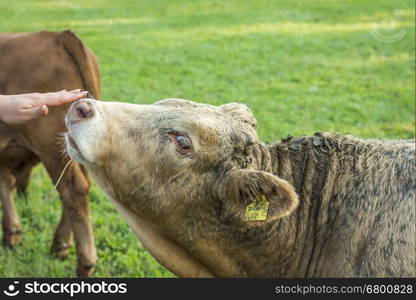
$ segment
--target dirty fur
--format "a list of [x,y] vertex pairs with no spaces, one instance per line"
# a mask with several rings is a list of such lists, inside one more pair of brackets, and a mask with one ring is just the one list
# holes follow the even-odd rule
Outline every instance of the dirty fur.
[[[72,136],[83,136],[96,127],[105,133],[94,148],[101,151],[84,150],[91,161],[85,165],[112,199],[130,209],[137,218],[154,224],[160,234],[152,237],[156,243],[159,238],[168,237],[198,261],[215,276],[226,277],[415,277],[415,141],[366,140],[346,135],[323,133],[295,138],[290,136],[271,145],[258,141],[254,116],[245,105],[234,103],[216,107],[179,99],[166,99],[151,105],[136,105],[117,103],[90,102],[100,112],[94,120],[88,120],[78,124]],[[248,221],[243,218],[246,207],[256,200],[259,193],[270,203],[266,221]],[[156,258],[175,273],[185,277],[197,274],[182,268],[184,260],[167,259],[175,250],[166,248],[165,254],[158,252]],[[166,138],[166,133],[171,131],[187,136],[192,142],[192,152],[182,156],[174,140]],[[157,245],[149,243],[147,248],[153,254]]]

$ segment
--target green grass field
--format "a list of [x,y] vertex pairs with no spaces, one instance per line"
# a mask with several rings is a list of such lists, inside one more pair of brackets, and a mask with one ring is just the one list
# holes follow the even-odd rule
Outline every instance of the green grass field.
[[[415,17],[413,0],[304,0],[300,1],[286,0],[273,1],[259,0],[197,0],[189,1],[167,0],[124,0],[120,1],[98,0],[81,1],[23,0],[16,1],[0,0],[0,32],[26,32],[40,30],[73,30],[93,49],[100,61],[102,76],[103,100],[148,103],[167,97],[177,97],[215,104],[237,101],[246,103],[257,117],[259,133],[263,140],[271,142],[287,135],[308,135],[318,131],[332,131],[366,137],[393,138],[413,138],[415,134]],[[51,192],[52,185],[43,168],[39,166],[35,170],[30,186],[28,200],[16,198],[24,233],[21,245],[13,251],[0,250],[0,276],[58,277],[75,276],[75,249],[66,261],[59,261],[49,255],[52,236],[60,215],[60,202],[56,192]],[[94,184],[90,197],[99,260],[95,277],[167,277],[172,275],[155,261],[141,245],[98,187]]]

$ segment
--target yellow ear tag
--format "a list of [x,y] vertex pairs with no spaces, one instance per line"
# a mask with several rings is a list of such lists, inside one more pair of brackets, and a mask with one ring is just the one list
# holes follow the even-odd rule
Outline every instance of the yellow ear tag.
[[244,220],[247,221],[263,221],[267,219],[267,215],[269,206],[270,204],[267,200],[265,195],[263,194],[258,194],[256,197],[255,201],[254,201],[249,205],[247,207],[245,211]]

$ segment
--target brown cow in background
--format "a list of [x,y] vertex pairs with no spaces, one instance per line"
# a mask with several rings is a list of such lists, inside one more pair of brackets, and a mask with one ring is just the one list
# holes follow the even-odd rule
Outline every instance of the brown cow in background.
[[[65,89],[69,90],[79,88],[90,91],[96,99],[100,97],[100,79],[98,63],[92,51],[86,47],[78,37],[70,31],[56,32],[41,31],[27,34],[0,34],[0,94],[13,94],[56,91]],[[12,196],[13,190],[24,191],[28,183],[33,166],[39,162],[43,163],[54,184],[55,184],[69,159],[63,153],[58,137],[66,128],[63,120],[69,104],[57,107],[50,107],[49,115],[29,122],[23,125],[6,125],[0,121],[0,196],[3,206],[3,241],[7,247],[14,247],[20,239],[20,226]],[[63,204],[62,216],[54,236],[52,251],[61,259],[68,255],[73,233],[75,238],[78,259],[77,274],[85,277],[92,273],[97,259],[87,197],[90,185],[85,168],[73,162],[57,188]]]

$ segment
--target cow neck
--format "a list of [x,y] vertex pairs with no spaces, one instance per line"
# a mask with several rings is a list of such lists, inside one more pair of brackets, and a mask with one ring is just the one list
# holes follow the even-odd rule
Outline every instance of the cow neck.
[[[287,138],[272,145],[261,144],[256,152],[261,153],[261,159],[257,164],[265,171],[271,172],[276,175],[292,184],[299,197],[299,205],[291,215],[285,218],[278,220],[275,226],[279,247],[283,248],[286,255],[281,254],[275,269],[275,274],[281,276],[306,276],[310,267],[312,257],[316,257],[316,253],[321,251],[322,245],[318,243],[317,229],[319,225],[320,214],[320,208],[326,203],[322,203],[320,196],[327,178],[331,163],[331,158],[328,152],[324,152],[317,146],[313,144],[313,141],[304,137],[300,139]],[[331,192],[333,188],[327,186],[326,190]],[[320,226],[320,234],[325,234]]]

